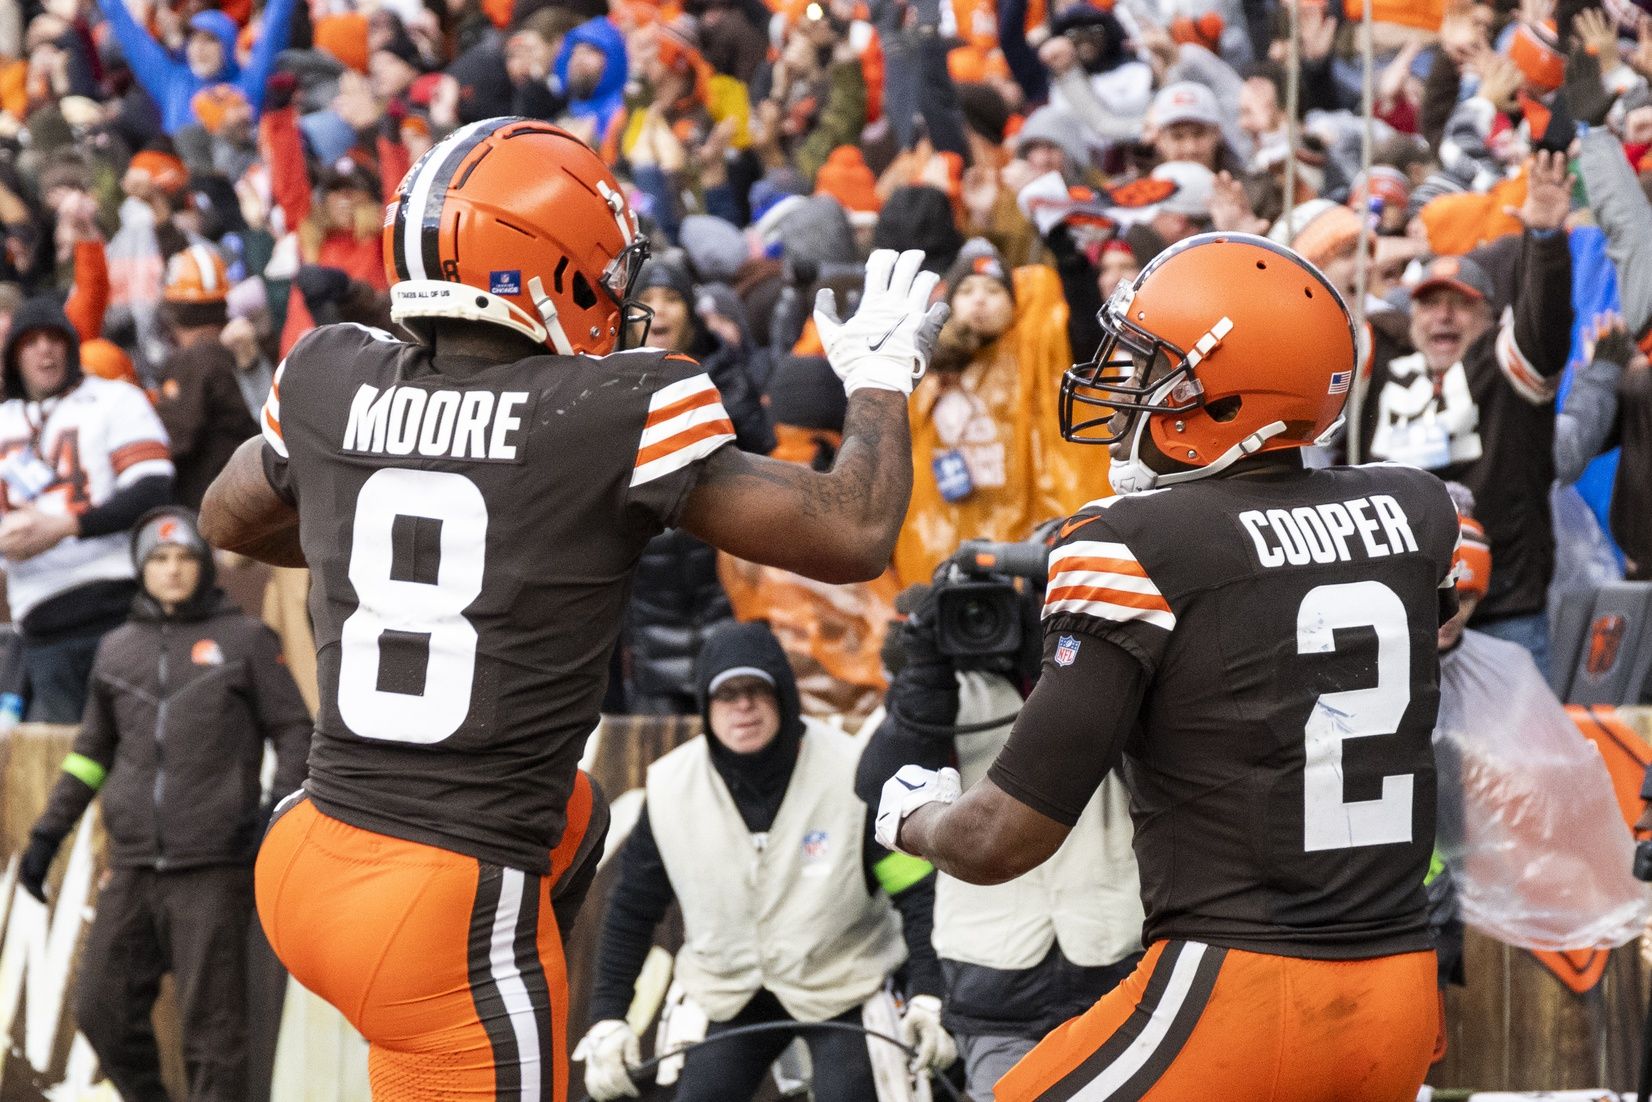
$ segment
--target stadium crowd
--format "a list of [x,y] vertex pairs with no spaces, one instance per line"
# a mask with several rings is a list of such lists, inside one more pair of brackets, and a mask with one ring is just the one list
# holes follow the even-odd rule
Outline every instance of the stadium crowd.
[[[1098,347],[1097,309],[1168,246],[1209,229],[1267,234],[1314,262],[1360,316],[1357,418],[1318,449],[1320,462],[1383,460],[1425,468],[1466,487],[1493,566],[1467,624],[1549,661],[1550,584],[1601,568],[1652,579],[1652,95],[1652,4],[1637,0],[1368,0],[1376,60],[1370,130],[1362,107],[1361,0],[528,0],[24,0],[0,4],[0,546],[17,651],[9,682],[30,720],[119,726],[105,637],[125,623],[220,615],[215,597],[155,597],[145,566],[164,545],[207,556],[194,530],[162,539],[156,508],[193,507],[262,415],[278,363],[302,334],[333,321],[391,329],[382,238],[386,205],[419,157],[455,129],[502,114],[554,120],[597,149],[628,189],[654,247],[638,288],[654,315],[647,343],[694,357],[717,383],[741,449],[828,469],[840,444],[846,400],[809,313],[819,287],[853,300],[871,248],[922,249],[953,310],[911,404],[915,489],[892,563],[879,580],[836,588],[734,558],[674,529],[647,545],[611,673],[605,712],[716,716],[718,675],[702,654],[731,621],[767,621],[784,651],[737,664],[756,684],[722,702],[769,701],[786,760],[755,764],[711,752],[746,821],[772,825],[807,717],[872,715],[898,668],[914,714],[944,725],[1003,714],[1010,682],[956,683],[922,641],[888,629],[964,539],[1014,541],[1110,492],[1105,449],[1066,446],[1057,425],[1062,372]],[[1048,1028],[1126,975],[1141,947],[1117,931],[1139,922],[1118,791],[1101,790],[1073,866],[1095,869],[1099,930],[1052,903],[1051,926],[1008,943],[937,917],[934,945],[911,949],[913,1002],[956,1034],[977,1092]],[[629,1091],[625,1011],[644,950],[680,879],[664,873],[694,839],[653,837],[646,816],[625,851],[624,914],[609,917],[590,1052],[607,1059],[602,1098]],[[884,891],[912,935],[914,906],[945,907],[924,872],[888,866],[869,838],[850,863],[868,955],[879,975],[906,957]],[[75,779],[36,838],[35,885],[109,765],[77,745]],[[762,1008],[727,999],[723,1012],[836,1019],[869,995],[863,976],[841,981],[853,998],[775,988]],[[306,647],[303,585],[284,572],[266,602],[292,653]],[[254,724],[291,755],[291,693],[275,685]],[[947,1035],[913,1018],[907,1034],[938,1068],[953,1056]],[[1037,978],[1025,1009],[985,984],[1008,970]],[[224,844],[184,860],[205,867],[248,860],[248,846]],[[1552,497],[1576,483],[1589,507],[1558,525]],[[133,842],[115,860],[150,869],[166,855]],[[684,1075],[709,1097],[734,1097],[691,1061]]]

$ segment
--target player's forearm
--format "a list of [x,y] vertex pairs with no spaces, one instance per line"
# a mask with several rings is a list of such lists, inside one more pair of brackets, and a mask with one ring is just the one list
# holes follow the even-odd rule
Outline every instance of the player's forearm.
[[263,473],[260,438],[254,437],[243,444],[209,487],[204,498],[200,515],[200,529],[203,537],[213,546],[248,556],[274,565],[303,567],[306,563],[299,541],[298,512],[278,496]]
[[892,391],[864,389],[850,398],[843,443],[832,471],[823,474],[802,465],[744,454],[731,447],[720,448],[708,461],[680,519],[681,526],[699,538],[738,557],[836,584],[874,579],[887,568],[911,490],[911,446],[904,395]]
[[987,885],[1003,883],[1022,875],[1044,859],[1028,861],[1034,855],[1027,853],[981,796],[982,788],[977,785],[952,805],[930,804],[916,810],[902,822],[899,839],[901,849],[927,860],[941,871],[964,882]]
[[892,391],[868,388],[859,390],[849,398],[843,440],[833,467],[827,477],[831,482],[838,520],[853,526],[849,551],[861,550],[869,577],[875,577],[887,567],[909,504],[913,480],[910,429],[906,396]]

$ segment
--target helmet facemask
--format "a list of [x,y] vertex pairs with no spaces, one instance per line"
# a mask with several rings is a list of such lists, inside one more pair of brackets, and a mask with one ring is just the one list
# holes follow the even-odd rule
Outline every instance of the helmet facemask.
[[[606,267],[600,280],[603,291],[612,299],[619,309],[619,330],[615,346],[616,350],[640,347],[646,343],[655,311],[634,297],[635,286],[645,263],[651,255],[651,247],[648,238],[638,233]],[[633,326],[639,327],[639,333],[634,343],[629,339]]]
[[[1184,413],[1204,406],[1204,388],[1193,372],[1198,358],[1134,323],[1127,317],[1135,289],[1122,284],[1097,315],[1104,337],[1091,361],[1071,367],[1063,376],[1059,409],[1062,437],[1072,443],[1110,445],[1130,437],[1148,419],[1142,415]],[[1104,412],[1080,421],[1083,406]],[[1170,367],[1166,372],[1154,370],[1163,365]]]

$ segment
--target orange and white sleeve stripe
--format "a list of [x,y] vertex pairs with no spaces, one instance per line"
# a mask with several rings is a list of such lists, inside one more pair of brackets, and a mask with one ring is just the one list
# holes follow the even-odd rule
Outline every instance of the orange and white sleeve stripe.
[[1169,604],[1130,549],[1123,543],[1103,541],[1075,541],[1058,548],[1050,554],[1048,586],[1042,615],[1068,612],[1079,613],[1114,622],[1140,621],[1169,631],[1177,622]]
[[170,462],[171,455],[168,443],[158,440],[139,440],[111,450],[109,459],[113,473],[117,476],[140,464],[148,462]]
[[259,418],[261,431],[265,440],[274,451],[283,458],[288,458],[288,450],[285,444],[280,419],[280,404],[279,400],[280,388],[285,366],[284,359],[274,373],[271,386]]
[[664,386],[652,395],[644,428],[640,438],[630,487],[640,486],[686,467],[735,439],[734,429],[715,385],[707,374],[702,373]]
[[1534,405],[1543,405],[1553,401],[1558,389],[1559,378],[1546,378],[1533,367],[1516,342],[1512,325],[1504,325],[1500,331],[1494,343],[1496,362],[1513,389],[1526,401]]

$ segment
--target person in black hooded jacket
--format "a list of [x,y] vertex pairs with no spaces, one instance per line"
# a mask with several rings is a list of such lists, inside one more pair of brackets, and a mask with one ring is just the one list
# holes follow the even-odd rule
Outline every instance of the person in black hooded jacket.
[[[711,630],[734,617],[718,577],[716,550],[680,529],[669,529],[651,540],[642,553],[626,618],[625,637],[629,656],[626,703],[629,712],[644,714],[691,714],[695,708],[693,676],[694,656]],[[648,345],[693,356],[715,383],[735,429],[737,448],[765,455],[775,449],[775,435],[757,387],[748,370],[749,342],[729,342],[699,318],[695,288],[685,267],[671,259],[650,260],[638,279],[637,296],[655,312]]]
[[187,510],[169,507],[148,512],[133,532],[130,551],[143,581],[128,623],[107,635],[98,650],[83,724],[20,861],[22,887],[44,902],[47,874],[58,849],[95,796],[101,796],[110,867],[78,972],[75,1017],[111,1082],[128,1102],[167,1100],[150,1015],[164,971],[176,979],[190,1100],[247,1098],[246,955],[253,903],[253,861],[271,802],[261,799],[261,770],[266,740],[276,749],[273,798],[299,789],[305,770],[312,722],[271,630],[235,607],[214,583],[211,554]]
[[[675,899],[683,908],[686,945],[678,957],[677,977],[711,1020],[707,1036],[755,1023],[833,1020],[860,1025],[862,1000],[880,988],[890,965],[888,936],[896,936],[894,961],[904,954],[909,999],[901,1030],[925,1067],[943,1069],[956,1053],[939,1025],[941,972],[929,939],[935,894],[933,868],[882,848],[873,838],[871,813],[851,788],[858,747],[846,734],[803,720],[794,674],[774,633],[763,623],[730,624],[710,636],[697,661],[697,691],[707,736],[692,740],[650,767],[647,802],[621,853],[621,872],[604,915],[586,1043],[586,1088],[598,1101],[636,1092],[626,1068],[639,1062],[637,1037],[623,1021],[656,928]],[[694,1050],[688,1055],[677,1088],[677,1102],[737,1102],[751,1098],[768,1066],[790,1042],[793,1032],[779,1029]],[[860,1036],[835,1030],[802,1033],[811,1049],[814,1097],[821,1102],[862,1102],[875,1096],[866,1042]],[[901,932],[857,941],[862,954],[843,951],[843,930],[877,919],[886,895],[899,915]],[[747,893],[763,899],[765,884],[781,902],[757,903],[758,914],[705,919]],[[702,845],[725,828],[738,846],[749,836],[753,857]],[[844,815],[856,822],[846,848],[835,824]],[[830,915],[811,912],[809,900],[824,890]]]

